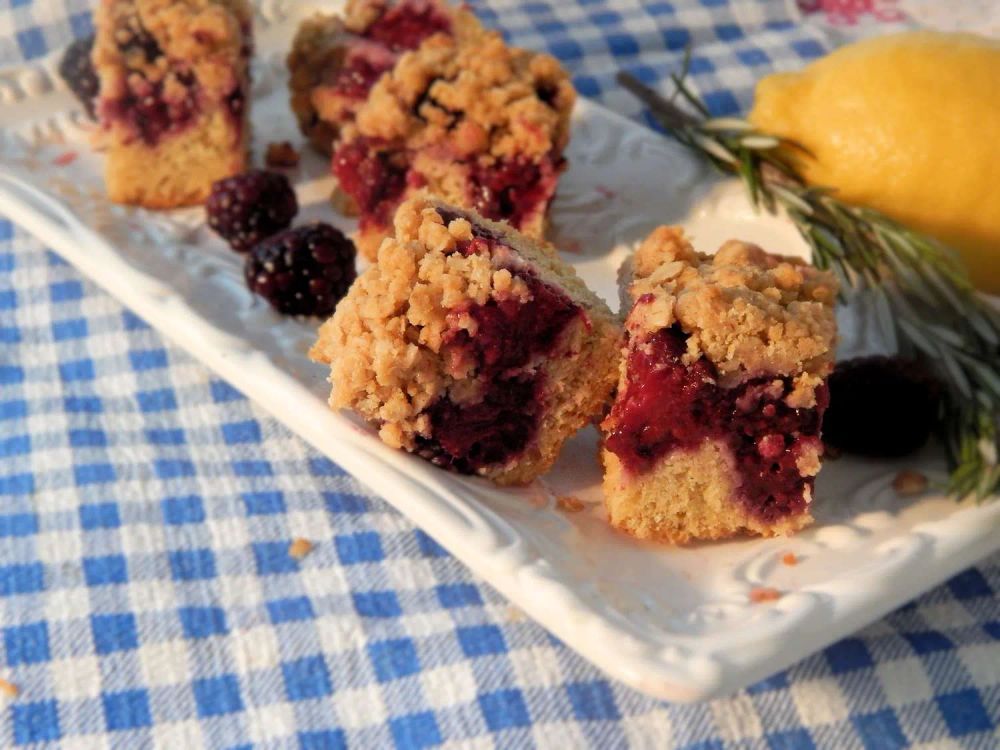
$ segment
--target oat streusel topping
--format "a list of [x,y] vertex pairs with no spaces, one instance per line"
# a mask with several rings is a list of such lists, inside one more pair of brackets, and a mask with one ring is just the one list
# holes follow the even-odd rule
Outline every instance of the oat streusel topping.
[[632,334],[656,331],[679,323],[688,336],[686,364],[704,356],[715,365],[725,386],[760,374],[799,374],[790,406],[812,406],[813,392],[832,366],[836,336],[833,308],[838,283],[830,272],[817,270],[798,259],[774,255],[753,244],[732,240],[725,243],[713,257],[695,251],[679,228],[662,226],[652,232],[643,242],[631,260],[632,281],[627,291],[634,306],[625,327]]
[[465,22],[460,14],[454,36],[436,35],[425,41],[419,49],[404,54],[391,72],[378,80],[364,106],[359,109],[354,126],[346,131],[347,138],[360,136],[402,143],[416,149],[447,141],[460,157],[480,156],[498,158],[524,156],[534,161],[565,146],[569,136],[568,116],[576,95],[568,76],[554,57],[507,46],[497,31],[485,31],[476,23]]
[[128,79],[131,74],[139,74],[151,84],[163,80],[166,97],[171,98],[172,89],[186,88],[179,79],[175,61],[191,61],[195,78],[209,97],[226,95],[236,84],[233,71],[241,67],[243,35],[250,27],[252,13],[246,0],[136,0],[129,2],[102,0],[97,16],[97,26],[113,28],[112,34],[98,34],[93,56],[96,71],[101,79],[101,98],[106,99],[125,95],[128,89]]

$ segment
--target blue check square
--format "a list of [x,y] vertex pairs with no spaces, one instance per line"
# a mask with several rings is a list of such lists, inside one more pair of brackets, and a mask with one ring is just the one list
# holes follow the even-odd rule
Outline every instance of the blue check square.
[[808,730],[802,728],[768,733],[766,737],[770,750],[813,750],[816,746]]
[[581,682],[567,684],[566,688],[574,714],[579,720],[590,721],[618,721],[621,717],[612,692],[607,682],[603,681]]
[[0,385],[14,385],[23,383],[25,376],[24,369],[18,365],[0,365]]
[[154,460],[153,465],[154,471],[157,477],[163,480],[169,480],[194,476],[196,472],[193,462],[187,459],[179,458],[161,458]]
[[31,451],[31,440],[29,435],[15,435],[4,438],[0,438],[0,457],[11,457],[19,455],[28,455]]
[[993,589],[980,571],[975,568],[971,568],[949,580],[947,584],[953,595],[960,600],[965,600],[982,597],[989,597],[993,595]]
[[192,686],[198,715],[202,717],[212,717],[242,711],[244,706],[237,678],[233,674],[228,674],[217,677],[194,680]]
[[827,648],[824,653],[833,673],[840,674],[854,670],[867,668],[873,666],[873,660],[864,642],[857,638],[847,638]]
[[401,616],[402,611],[394,591],[372,591],[370,592],[353,592],[352,597],[355,609],[360,616],[375,618],[388,618]]
[[108,446],[107,434],[101,429],[86,428],[84,429],[71,429],[68,434],[70,445],[75,448],[99,448]]
[[53,338],[57,341],[64,341],[85,338],[89,333],[87,320],[83,318],[75,318],[52,322],[52,328]]
[[458,584],[440,584],[435,588],[440,605],[447,609],[451,609],[468,606],[479,606],[484,603],[477,587],[472,584],[460,583]]
[[907,748],[910,744],[903,733],[895,713],[890,709],[886,709],[873,713],[853,716],[851,720],[866,750],[890,750]]
[[116,479],[116,472],[114,466],[106,462],[82,464],[74,466],[74,478],[77,486],[82,486],[112,482]]
[[97,654],[104,655],[121,651],[133,650],[138,648],[139,643],[135,617],[131,612],[122,614],[96,614],[91,616],[91,629]]
[[990,731],[993,727],[992,720],[984,705],[980,693],[972,688],[937,696],[936,701],[939,710],[952,737],[959,737],[974,733]]
[[298,561],[289,555],[290,542],[259,542],[252,545],[258,574],[263,575],[284,574],[296,572],[298,568]]
[[84,557],[83,563],[84,578],[88,586],[97,586],[126,583],[128,579],[127,561],[123,555],[118,554],[96,557]]
[[41,28],[37,27],[31,27],[15,33],[18,45],[24,58],[29,60],[43,56],[48,50]]
[[149,330],[149,326],[145,321],[130,310],[124,310],[122,313],[122,320],[124,328],[129,331],[137,331]]
[[239,460],[232,462],[233,473],[239,477],[264,477],[273,475],[273,469],[271,465],[268,461],[254,460]]
[[147,691],[139,689],[102,694],[102,701],[106,725],[109,731],[120,731],[152,726],[152,719]]
[[281,669],[287,696],[289,700],[296,701],[325,697],[333,692],[329,671],[322,656],[316,655],[281,664]]
[[530,717],[521,691],[516,689],[507,689],[484,694],[478,696],[478,702],[485,721],[491,732],[497,732],[512,728],[525,727],[530,724]]
[[951,650],[954,646],[950,640],[940,633],[933,631],[923,631],[919,632],[903,633],[903,637],[908,641],[915,652],[920,655],[941,651]]
[[84,530],[106,529],[117,528],[121,525],[121,521],[117,504],[110,502],[80,505],[79,511],[81,526]]
[[322,496],[325,506],[330,513],[362,514],[370,510],[369,501],[365,498],[349,494],[329,492],[323,492]]
[[142,372],[150,370],[164,368],[168,366],[167,354],[164,349],[159,348],[157,349],[150,349],[134,350],[129,352],[129,358],[132,369],[137,372]]
[[322,457],[311,457],[308,462],[311,473],[316,476],[341,476],[345,474],[343,470],[327,458]]
[[216,607],[183,607],[178,612],[184,633],[187,638],[196,639],[229,633],[225,613],[223,609]]
[[145,431],[146,440],[151,444],[156,445],[184,445],[186,442],[185,432],[180,428],[152,428]]
[[177,403],[175,393],[168,388],[137,392],[135,396],[141,412],[150,413],[177,409]]
[[38,532],[38,518],[36,514],[32,513],[14,513],[8,514],[0,515],[0,538],[7,537],[24,537],[33,535]]
[[361,532],[348,535],[337,535],[334,540],[339,560],[345,565],[364,563],[378,562],[384,559],[384,555],[379,534],[375,532]]
[[0,420],[8,420],[23,419],[27,416],[28,410],[27,402],[21,399],[0,401]]
[[226,382],[218,380],[215,380],[210,383],[210,390],[213,400],[217,403],[223,403],[231,401],[245,400],[245,396]]
[[490,655],[504,653],[508,650],[502,631],[495,625],[474,626],[460,627],[456,629],[456,634],[463,652],[468,658],[475,658]]
[[165,522],[171,525],[178,525],[190,523],[199,523],[205,520],[206,516],[202,499],[194,495],[171,497],[164,498],[161,502],[161,507]]
[[60,363],[59,368],[60,378],[65,382],[90,381],[95,379],[96,375],[93,361],[88,359]]
[[57,303],[77,300],[83,298],[83,288],[81,283],[74,280],[59,282],[50,284],[50,298],[53,303]]
[[225,443],[232,445],[247,443],[257,444],[261,442],[262,438],[260,426],[258,422],[254,420],[246,420],[237,422],[225,423],[221,425],[221,430]]
[[415,750],[441,744],[442,738],[437,722],[433,713],[428,711],[396,717],[390,721],[390,730],[396,747],[400,750]]
[[420,672],[420,662],[413,641],[408,638],[399,638],[369,644],[367,648],[368,654],[374,668],[376,677],[379,682],[386,682]]
[[169,553],[169,560],[173,578],[179,581],[188,581],[214,578],[217,574],[214,554],[210,549],[202,548],[201,549],[179,550]]
[[0,495],[31,495],[35,490],[35,477],[30,474],[11,474],[10,476],[0,477]]
[[294,597],[269,601],[266,606],[272,623],[277,624],[311,619],[315,614],[310,601],[307,597]]
[[62,737],[57,703],[53,700],[24,703],[16,703],[11,707],[14,741],[16,745],[24,745],[41,742],[58,740]]
[[419,549],[422,555],[426,557],[447,557],[449,553],[431,537],[421,530],[418,529],[414,531]]
[[46,622],[38,622],[29,624],[3,628],[3,639],[6,657],[6,662],[9,667],[43,662],[51,660],[48,630]]
[[0,566],[0,596],[7,596],[32,593],[44,590],[44,569],[41,563],[31,563],[29,564],[16,564]]
[[336,728],[335,730],[300,732],[298,735],[298,743],[299,750],[347,750],[348,747],[344,731]]
[[286,510],[283,493],[279,491],[268,491],[266,492],[244,493],[242,498],[248,515],[271,515],[284,513]]

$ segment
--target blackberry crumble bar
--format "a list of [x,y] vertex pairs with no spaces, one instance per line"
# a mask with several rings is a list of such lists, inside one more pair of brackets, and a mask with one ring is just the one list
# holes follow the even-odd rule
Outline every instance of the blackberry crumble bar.
[[712,257],[696,252],[677,228],[659,227],[642,244],[622,273],[626,288],[625,343],[616,400],[602,426],[605,500],[611,524],[637,537],[679,543],[700,539],[718,539],[746,533],[768,536],[791,533],[811,523],[810,506],[814,478],[820,469],[822,416],[828,402],[827,377],[832,370],[836,333],[833,306],[837,288],[833,276],[790,258],[772,255],[751,244],[730,240]]
[[96,40],[92,58],[100,85],[97,112],[101,125],[99,141],[107,150],[105,173],[107,190],[112,201],[157,209],[199,204],[206,200],[213,182],[242,171],[247,164],[248,132],[249,61],[252,45],[252,12],[246,0],[102,0],[96,12]]
[[452,34],[458,26],[479,26],[469,10],[452,8],[440,0],[401,0],[391,3],[380,0],[349,0],[343,16],[318,14],[302,22],[296,34],[287,61],[290,76],[291,106],[302,132],[319,152],[330,155],[334,141],[343,126],[352,120],[378,78],[393,67],[402,52],[415,49],[427,38],[437,33]]
[[503,220],[529,236],[541,238],[559,177],[567,164],[562,154],[569,138],[569,120],[576,94],[567,74],[553,57],[507,46],[499,34],[471,23],[458,28],[452,35],[436,34],[426,39],[416,50],[404,53],[391,69],[379,78],[351,120],[342,127],[333,153],[332,168],[345,201],[360,215],[356,243],[364,256],[372,260],[382,238],[391,231],[391,219],[400,202],[422,191],[495,220]]
[[617,377],[620,328],[607,307],[549,247],[542,246],[504,225],[434,200],[418,197],[403,203],[395,217],[395,237],[384,240],[376,263],[361,275],[321,330],[310,357],[331,366],[331,407],[352,409],[378,428],[383,442],[416,454],[453,471],[484,476],[500,484],[525,484],[550,468],[566,438],[604,413]]

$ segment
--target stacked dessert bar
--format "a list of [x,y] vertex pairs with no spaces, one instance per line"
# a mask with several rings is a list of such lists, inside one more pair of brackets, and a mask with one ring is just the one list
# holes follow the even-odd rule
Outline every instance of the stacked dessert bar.
[[541,237],[560,173],[566,168],[563,152],[569,137],[569,117],[576,95],[567,75],[553,57],[507,46],[497,32],[485,31],[467,10],[454,10],[431,0],[405,0],[393,6],[369,1],[350,3],[346,19],[319,17],[303,24],[289,57],[293,94],[292,103],[304,132],[321,146],[333,149],[332,167],[348,209],[359,214],[358,248],[363,255],[373,260],[381,240],[391,232],[394,212],[403,201],[422,191],[495,220],[503,220],[531,236]]

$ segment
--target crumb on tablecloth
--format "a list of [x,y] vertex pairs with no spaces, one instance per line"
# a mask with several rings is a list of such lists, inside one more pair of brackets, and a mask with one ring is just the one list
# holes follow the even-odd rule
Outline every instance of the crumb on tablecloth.
[[799,563],[799,559],[794,552],[788,552],[783,555],[782,560],[782,564],[789,566],[794,566]]
[[296,538],[291,543],[288,550],[289,556],[296,560],[301,560],[310,553],[313,548],[313,543],[306,539],[302,538]]
[[10,698],[18,697],[20,690],[18,686],[5,679],[0,678],[0,693]]

